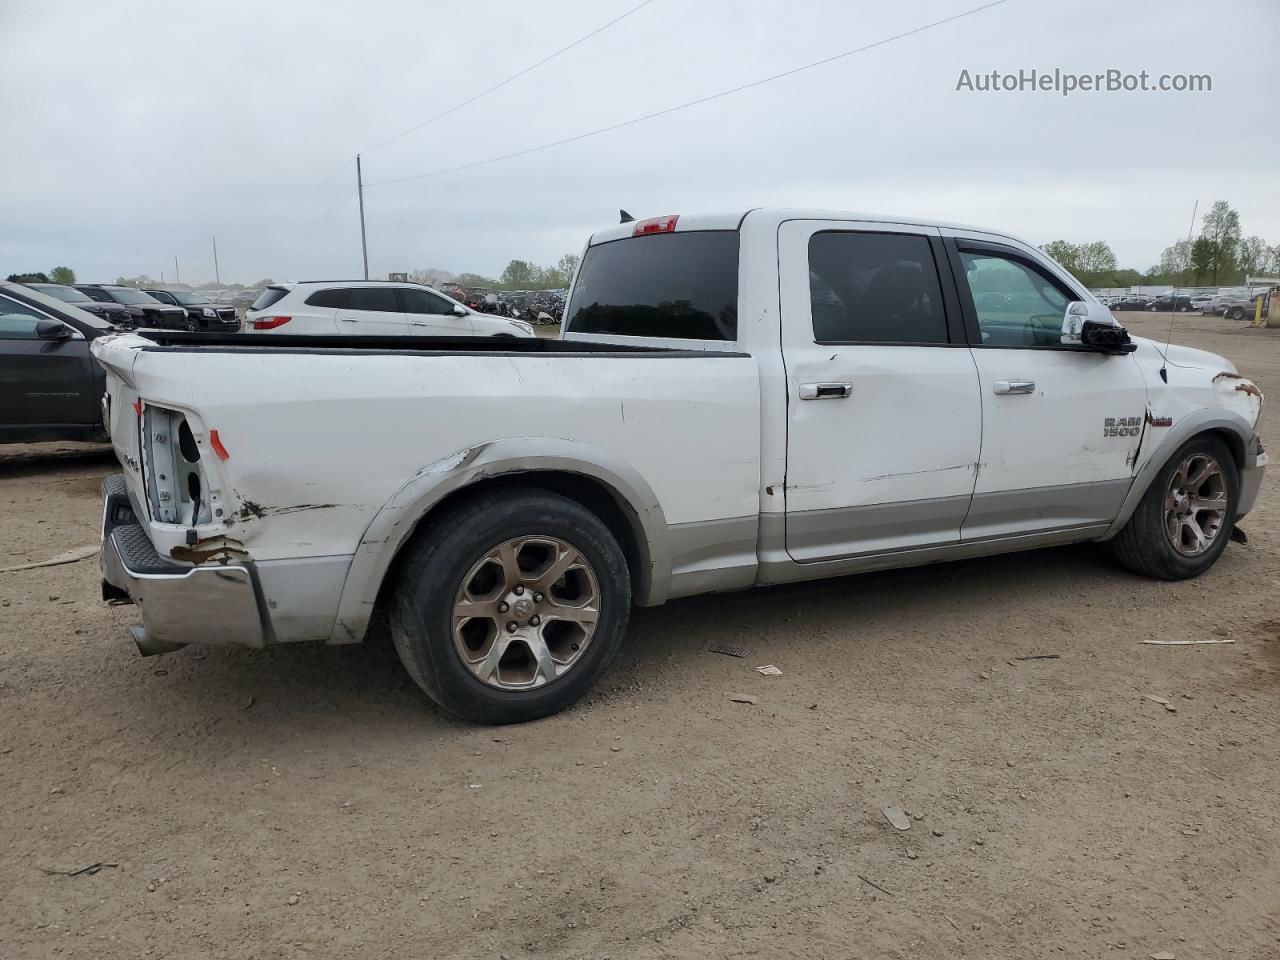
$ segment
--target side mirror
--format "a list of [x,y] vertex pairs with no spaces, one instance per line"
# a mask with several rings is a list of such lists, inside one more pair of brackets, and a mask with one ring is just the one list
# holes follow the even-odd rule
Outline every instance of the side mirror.
[[463,317],[467,315],[467,308],[459,304],[455,304],[452,310],[452,314],[459,317]]
[[1078,346],[1106,353],[1128,353],[1137,350],[1124,327],[1119,324],[1104,304],[1075,301],[1069,304],[1064,316],[1061,341],[1065,345]]
[[35,331],[38,339],[56,341],[69,339],[72,334],[70,328],[58,321],[47,319],[37,320]]

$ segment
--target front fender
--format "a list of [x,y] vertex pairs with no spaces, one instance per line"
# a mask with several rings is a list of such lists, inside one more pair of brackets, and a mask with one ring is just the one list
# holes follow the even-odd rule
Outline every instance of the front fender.
[[1181,445],[1194,436],[1211,431],[1224,432],[1237,439],[1243,452],[1243,459],[1240,465],[1241,471],[1255,469],[1259,448],[1255,442],[1256,434],[1253,426],[1243,415],[1230,410],[1218,408],[1199,410],[1185,417],[1172,426],[1139,469],[1117,516],[1101,539],[1106,540],[1115,536],[1127,523],[1159,471],[1169,460]]
[[425,516],[447,496],[475,482],[497,476],[550,471],[583,475],[605,485],[631,520],[638,535],[642,566],[636,600],[642,605],[656,605],[667,598],[671,573],[671,557],[666,516],[648,483],[632,465],[593,444],[562,438],[530,437],[490,441],[466,448],[424,466],[381,507],[364,533],[354,555],[341,596],[331,643],[359,643],[366,633],[383,580],[399,552]]

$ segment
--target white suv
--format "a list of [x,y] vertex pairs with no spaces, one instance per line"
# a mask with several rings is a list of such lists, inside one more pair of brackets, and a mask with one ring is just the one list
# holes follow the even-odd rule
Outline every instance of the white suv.
[[415,283],[368,281],[305,282],[276,284],[265,288],[246,313],[244,331],[288,334],[376,336],[476,336],[535,337],[533,327],[524,322],[479,313],[429,287]]

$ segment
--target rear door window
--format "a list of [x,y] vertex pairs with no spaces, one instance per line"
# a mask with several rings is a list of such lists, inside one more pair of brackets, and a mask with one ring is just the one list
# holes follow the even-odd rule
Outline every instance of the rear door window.
[[341,308],[347,306],[348,294],[348,289],[327,289],[314,292],[304,300],[306,305],[329,308]]
[[734,341],[737,333],[739,235],[737,231],[687,231],[628,238],[589,247],[582,263],[567,311],[567,332],[653,338]]
[[824,343],[943,344],[949,342],[937,269],[927,237],[907,234],[832,231],[813,234],[809,244],[810,296],[814,341]]
[[378,312],[401,312],[397,300],[395,288],[371,287],[353,287],[348,290],[346,309],[361,311]]

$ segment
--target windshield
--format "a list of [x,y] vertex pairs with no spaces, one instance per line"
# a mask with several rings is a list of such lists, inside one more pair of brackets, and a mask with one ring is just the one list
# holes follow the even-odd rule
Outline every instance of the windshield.
[[567,313],[567,332],[678,339],[736,340],[739,240],[737,230],[678,232],[628,238],[591,246],[582,262]]
[[152,304],[159,304],[159,301],[142,291],[129,288],[107,288],[109,295],[120,303],[141,305]]
[[184,305],[201,305],[208,304],[212,302],[197,293],[173,292],[171,294],[178,303]]
[[32,288],[68,303],[93,303],[94,301],[81,291],[74,288],[62,286],[55,284],[29,284]]

